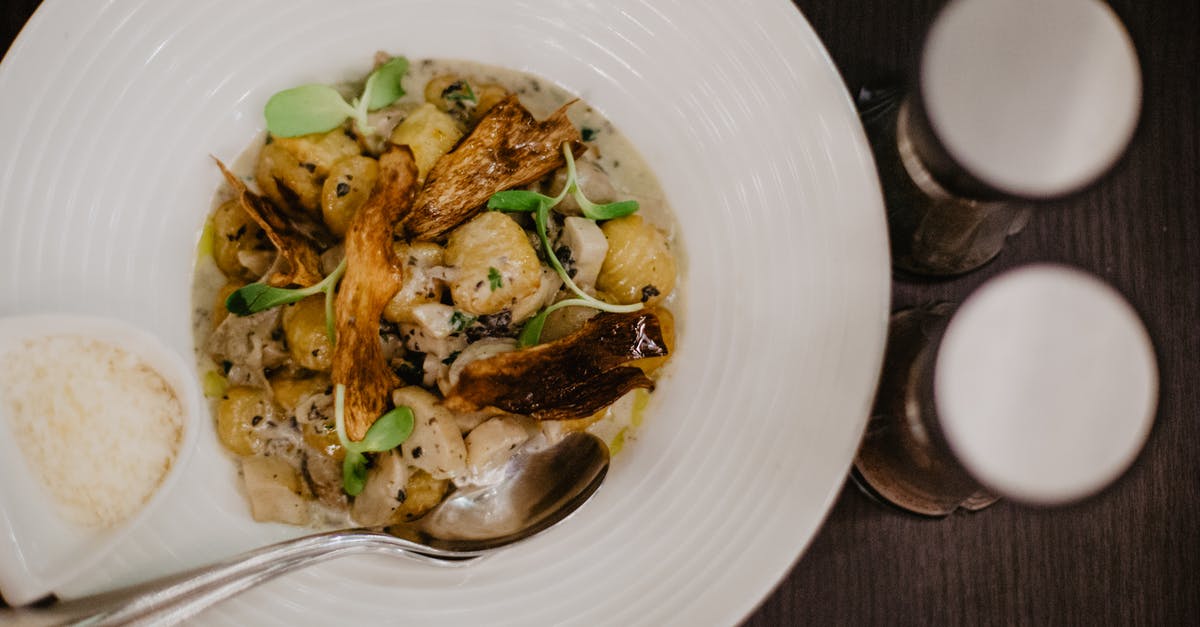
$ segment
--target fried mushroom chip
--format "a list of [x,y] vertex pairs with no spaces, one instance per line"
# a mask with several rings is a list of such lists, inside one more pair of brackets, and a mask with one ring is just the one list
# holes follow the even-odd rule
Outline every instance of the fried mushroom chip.
[[496,407],[511,413],[531,416],[540,420],[566,420],[590,416],[635,388],[653,389],[654,384],[639,368],[623,365],[633,360],[667,355],[667,350],[657,318],[649,312],[606,313],[593,317],[574,333],[556,341],[520,351],[503,353],[468,364],[447,396],[445,405],[455,411],[472,411],[488,407]]
[[244,211],[261,227],[278,252],[278,259],[269,271],[265,282],[274,287],[287,287],[293,285],[305,287],[318,283],[323,279],[320,262],[320,249],[327,238],[322,229],[304,216],[286,214],[265,198],[250,191],[242,180],[227,169],[224,163],[213,157]]
[[392,236],[394,225],[410,209],[417,190],[417,168],[411,152],[407,147],[393,146],[379,158],[379,175],[371,195],[353,217],[345,238],[346,270],[336,298],[336,340],[332,360],[332,381],[346,387],[344,420],[347,436],[354,441],[361,440],[374,422],[386,409],[390,392],[401,384],[385,358],[379,334],[380,318],[385,307],[402,284],[402,266],[393,249]]
[[409,237],[419,240],[437,240],[476,213],[493,193],[528,184],[565,164],[561,146],[569,141],[574,155],[579,156],[585,149],[579,132],[566,115],[567,104],[540,123],[520,103],[515,95],[511,95],[493,107],[456,149],[440,158],[431,169],[410,214],[405,218],[404,229]]

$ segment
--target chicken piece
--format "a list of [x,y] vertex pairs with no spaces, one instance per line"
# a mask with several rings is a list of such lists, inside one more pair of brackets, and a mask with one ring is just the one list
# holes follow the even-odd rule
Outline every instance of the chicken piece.
[[607,253],[609,245],[605,234],[594,221],[586,218],[572,216],[566,218],[558,241],[560,246],[564,246],[568,249],[570,257],[568,270],[574,269],[573,282],[582,289],[587,290],[594,287]]
[[507,352],[468,364],[459,376],[458,383],[447,394],[445,406],[454,411],[467,412],[491,406],[516,414],[528,415],[541,420],[575,419],[591,415],[636,387],[653,389],[654,384],[639,368],[623,365],[632,360],[665,355],[666,349],[657,318],[653,314],[637,312],[626,314],[605,313],[592,318],[578,331],[557,341],[514,352]]
[[405,490],[409,479],[408,469],[401,455],[393,450],[378,454],[367,476],[363,490],[355,499],[351,509],[351,516],[358,524],[369,527],[386,525],[407,498]]
[[562,145],[569,142],[574,155],[579,156],[585,150],[579,132],[567,117],[565,106],[540,123],[521,105],[516,96],[510,96],[494,106],[456,149],[439,159],[430,171],[411,212],[404,220],[404,229],[411,238],[421,240],[436,240],[475,214],[493,193],[531,183],[564,164]]
[[271,286],[284,287],[295,285],[306,287],[320,282],[323,278],[320,269],[320,247],[330,239],[322,227],[298,214],[290,215],[285,214],[264,198],[250,191],[244,182],[226,168],[222,161],[213,157],[244,210],[267,235],[278,251],[275,268],[270,271],[265,281]]
[[436,479],[451,479],[465,473],[467,453],[463,438],[451,413],[429,392],[419,387],[411,386],[396,390],[391,397],[396,407],[407,406],[413,411],[415,420],[412,433],[402,446],[404,459],[410,466],[423,470]]
[[479,476],[505,464],[517,450],[519,446],[527,441],[532,436],[520,417],[508,415],[493,418],[481,424],[470,432],[465,439],[469,469],[474,475]]
[[345,427],[348,438],[355,441],[361,440],[374,422],[387,408],[387,398],[390,391],[399,385],[399,379],[390,368],[384,355],[379,334],[380,320],[383,310],[402,284],[402,268],[392,245],[393,226],[411,206],[417,188],[417,170],[410,151],[405,147],[393,147],[379,158],[379,175],[373,194],[355,215],[348,229],[345,245],[347,266],[336,300],[336,341],[332,362],[332,382],[345,385]]

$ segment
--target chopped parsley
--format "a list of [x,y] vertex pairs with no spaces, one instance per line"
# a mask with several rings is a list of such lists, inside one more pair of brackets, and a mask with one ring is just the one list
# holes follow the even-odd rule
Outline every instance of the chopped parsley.
[[450,324],[453,333],[460,333],[475,322],[476,317],[456,310],[453,313],[450,318]]
[[489,267],[488,274],[488,280],[492,292],[500,288],[503,285],[501,273],[494,267]]

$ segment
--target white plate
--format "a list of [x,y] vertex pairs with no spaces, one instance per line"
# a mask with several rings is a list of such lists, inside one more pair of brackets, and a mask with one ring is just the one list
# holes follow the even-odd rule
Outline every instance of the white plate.
[[[890,285],[884,212],[867,145],[838,75],[803,17],[787,1],[733,2],[406,1],[49,0],[29,22],[0,69],[0,312],[73,311],[121,317],[151,330],[183,353],[191,350],[188,298],[194,249],[218,176],[208,154],[231,158],[263,127],[261,107],[272,92],[298,83],[350,79],[378,48],[415,57],[462,57],[535,72],[580,94],[620,126],[654,167],[678,215],[687,255],[686,298],[674,377],[660,386],[641,436],[623,450],[594,502],[542,537],[467,569],[440,569],[388,558],[348,558],[288,576],[204,613],[204,622],[218,624],[349,624],[360,621],[418,624],[730,624],[748,614],[799,557],[839,491],[864,425],[882,354]],[[221,454],[209,424],[176,490],[144,525],[94,569],[58,592],[68,597],[189,567],[298,532],[293,528],[253,524],[235,487],[233,464]]]

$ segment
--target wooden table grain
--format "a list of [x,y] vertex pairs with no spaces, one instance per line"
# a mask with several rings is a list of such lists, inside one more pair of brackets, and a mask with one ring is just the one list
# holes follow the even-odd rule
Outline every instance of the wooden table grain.
[[[1158,417],[1145,450],[1125,477],[1098,496],[1068,507],[1040,510],[1003,501],[979,513],[932,521],[904,515],[873,502],[848,483],[816,539],[787,576],[746,622],[752,626],[805,624],[824,625],[1200,625],[1200,120],[1200,4],[1195,0],[1112,0],[1112,6],[1128,28],[1140,56],[1145,84],[1142,120],[1128,153],[1105,179],[1089,190],[1039,207],[1028,227],[990,265],[958,279],[934,282],[894,281],[894,308],[942,300],[959,302],[989,276],[1037,260],[1063,262],[1089,270],[1118,287],[1143,316],[1158,353],[1161,383]],[[924,32],[943,0],[794,0],[824,42],[850,90],[882,78],[903,77],[913,65]],[[4,0],[0,5],[0,49],[5,51],[39,0]]]

